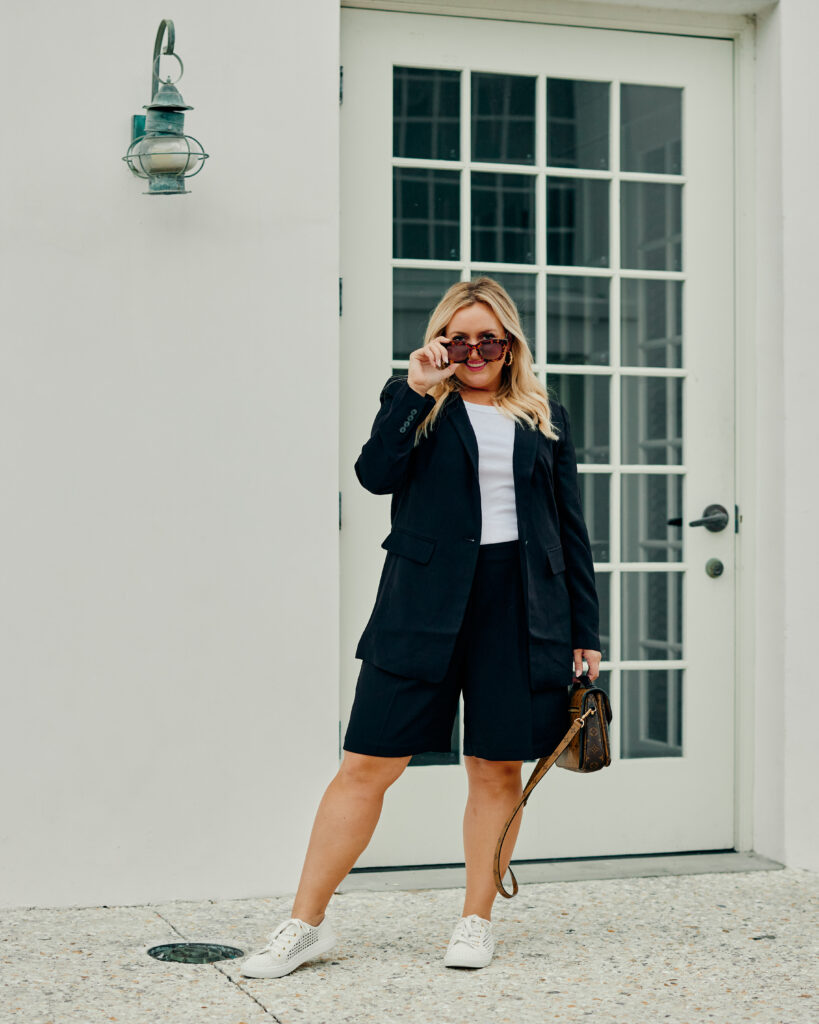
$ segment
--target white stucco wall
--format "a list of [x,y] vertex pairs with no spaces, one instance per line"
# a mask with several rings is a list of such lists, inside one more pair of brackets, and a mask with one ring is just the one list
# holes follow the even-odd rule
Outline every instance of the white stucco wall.
[[[753,849],[779,862],[785,859],[784,805],[784,628],[785,624],[784,517],[786,494],[783,455],[783,350],[782,185],[780,47],[779,10],[758,19],[756,38],[755,100],[756,126],[755,166],[756,194],[752,213],[756,226],[755,316],[754,349],[738,340],[739,357],[754,361],[754,395],[741,390],[739,401],[748,403],[756,430],[751,442],[754,452],[746,476],[756,475],[755,495],[756,523],[749,517],[742,522],[756,543],[740,543],[743,569],[751,579],[742,592],[742,599],[755,603],[753,632],[748,636],[746,652],[738,651],[738,658],[753,666],[748,675],[755,681],[753,812]],[[743,484],[742,500],[750,505],[750,483]],[[762,407],[769,413],[760,417]],[[746,678],[740,674],[740,687]]]
[[[0,377],[0,519],[3,550],[0,592],[0,673],[3,689],[0,838],[1,904],[105,904],[294,891],[317,802],[338,761],[338,667],[338,373],[338,12],[336,0],[281,4],[257,0],[205,5],[192,0],[112,6],[99,0],[64,5],[34,0],[0,10],[5,104],[2,197],[2,373]],[[148,198],[120,160],[130,140],[130,117],[148,103],[153,39],[162,16],[173,15],[185,73],[179,86],[188,104],[187,127],[213,155],[186,197]]]
[[819,227],[819,194],[816,187],[816,169],[819,164],[819,139],[816,132],[817,65],[815,40],[819,39],[819,7],[811,0],[785,0],[781,5],[782,170],[784,397],[783,461],[785,482],[784,563],[786,584],[784,648],[784,811],[785,861],[790,865],[819,870],[819,815],[816,796],[816,724],[819,719],[819,686],[816,681],[814,656],[819,608],[815,590],[819,576],[819,532],[815,518],[819,497],[816,471],[819,436],[816,393],[819,386],[819,310],[817,294]]
[[817,240],[819,236],[819,201],[814,182],[819,146],[814,130],[816,83],[814,44],[819,28],[819,8],[809,0],[785,0],[759,18],[757,36],[757,186],[756,209],[757,239],[757,500],[756,549],[753,553],[756,581],[756,633],[753,639],[756,669],[754,808],[754,849],[793,866],[819,870],[819,814],[816,810],[815,723],[819,717],[819,689],[812,677],[812,647],[816,629],[815,581],[819,572],[819,545],[813,514],[819,497],[815,469],[819,438],[816,414],[816,383],[819,378],[819,311],[816,304]]

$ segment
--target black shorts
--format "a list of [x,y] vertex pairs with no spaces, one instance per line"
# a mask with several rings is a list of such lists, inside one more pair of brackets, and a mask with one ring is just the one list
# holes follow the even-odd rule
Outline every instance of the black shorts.
[[475,574],[464,617],[444,680],[437,683],[396,675],[363,660],[342,749],[377,756],[402,756],[451,749],[451,736],[462,690],[464,703],[463,754],[494,760],[535,760],[552,752],[569,727],[568,687],[542,692],[530,691],[528,645],[518,540],[480,545]]

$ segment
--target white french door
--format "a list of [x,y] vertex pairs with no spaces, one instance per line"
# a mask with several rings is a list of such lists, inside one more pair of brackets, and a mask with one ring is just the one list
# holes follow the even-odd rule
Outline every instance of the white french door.
[[[342,736],[360,664],[352,653],[372,607],[384,554],[379,544],[389,531],[389,497],[366,493],[352,471],[377,409],[379,390],[390,373],[406,373],[409,352],[420,345],[428,315],[450,283],[486,272],[500,280],[518,304],[539,373],[570,411],[601,602],[602,684],[613,702],[613,764],[589,777],[553,768],[526,808],[513,860],[729,848],[733,846],[734,597],[733,334],[733,139],[731,42],[714,39],[464,18],[343,9],[341,406]],[[418,755],[386,796],[382,819],[358,866],[462,862],[461,822],[466,791],[459,713],[449,754]]]

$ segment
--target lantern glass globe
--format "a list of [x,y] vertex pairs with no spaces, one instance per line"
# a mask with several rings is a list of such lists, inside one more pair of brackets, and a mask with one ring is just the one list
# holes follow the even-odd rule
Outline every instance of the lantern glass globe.
[[134,149],[133,155],[134,165],[147,176],[160,174],[165,175],[189,175],[203,159],[203,153],[192,138],[185,136],[164,135],[166,136],[149,136],[142,139]]

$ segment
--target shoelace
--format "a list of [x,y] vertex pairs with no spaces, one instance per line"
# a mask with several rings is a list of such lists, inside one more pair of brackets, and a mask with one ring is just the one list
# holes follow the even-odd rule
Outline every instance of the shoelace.
[[301,931],[301,922],[297,919],[291,918],[277,926],[267,937],[267,942],[260,952],[273,951],[274,947],[277,941],[281,944],[285,938],[285,933],[288,929],[295,928],[294,936]]
[[483,948],[485,944],[484,939],[489,930],[488,924],[476,915],[470,915],[469,917],[463,918],[459,921],[453,936],[453,946],[457,941],[462,941],[477,949]]

